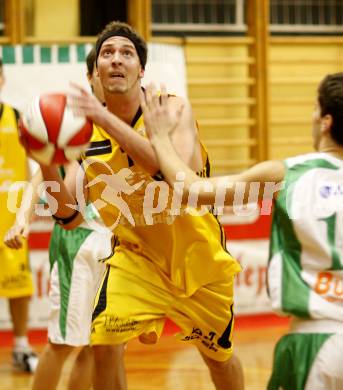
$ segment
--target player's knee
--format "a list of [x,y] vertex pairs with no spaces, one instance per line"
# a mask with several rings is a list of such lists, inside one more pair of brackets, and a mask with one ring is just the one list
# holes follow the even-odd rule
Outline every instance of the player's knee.
[[207,359],[206,362],[207,366],[209,367],[210,371],[220,372],[226,370],[230,365],[231,367],[230,359],[229,359],[225,361],[218,361],[211,359]]
[[92,348],[89,346],[84,346],[80,351],[77,356],[77,359],[75,359],[79,362],[83,362],[86,361],[91,358],[92,358],[93,354]]
[[123,358],[124,354],[125,347],[123,343],[119,345],[99,345],[93,346],[93,351],[95,362],[98,365],[104,364],[104,362],[111,360],[118,360]]
[[62,344],[55,344],[50,342],[48,345],[47,349],[47,353],[56,357],[60,359],[65,359],[70,353],[74,348],[74,347],[68,345]]
[[239,360],[235,355],[231,355],[227,360],[223,361],[219,361],[215,360],[203,355],[205,361],[211,372],[220,373],[227,373],[231,372],[234,373],[241,370],[241,364]]

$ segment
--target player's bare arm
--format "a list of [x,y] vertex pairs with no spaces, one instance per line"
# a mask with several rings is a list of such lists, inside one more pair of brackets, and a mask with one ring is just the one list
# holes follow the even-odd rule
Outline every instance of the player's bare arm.
[[[86,179],[83,173],[83,169],[79,162],[80,161],[72,161],[65,165],[65,169],[66,175],[63,182],[66,188],[75,201],[75,203],[78,209],[80,211],[72,221],[64,225],[63,227],[68,230],[76,227],[81,224],[84,220],[84,209],[86,206],[88,199],[88,191],[86,185]],[[82,194],[84,202],[82,205],[78,201],[78,196]],[[81,175],[78,174],[81,172]]]
[[[202,164],[200,148],[197,129],[191,106],[188,100],[175,96],[169,96],[164,85],[161,86],[161,92],[160,94],[153,83],[146,88],[145,94],[140,94],[142,111],[148,116],[145,120],[147,123],[146,131],[149,132],[149,126],[161,128],[162,133],[166,134],[166,137],[170,136],[170,141],[175,151],[181,160],[194,171],[198,171],[202,169]],[[150,116],[150,111],[145,107],[156,108],[153,119]]]
[[39,199],[38,191],[38,187],[42,180],[42,175],[40,169],[35,173],[30,182],[31,186],[27,186],[24,191],[22,198],[21,204],[17,212],[15,222],[7,232],[5,235],[4,240],[5,245],[12,249],[19,249],[23,247],[23,239],[27,238],[29,231],[29,227],[30,221],[33,215],[34,207],[37,203]]
[[[65,169],[66,173],[64,180],[61,178],[57,165],[46,166],[41,164],[41,169],[46,185],[46,191],[49,196],[48,201],[50,207],[54,211],[53,215],[61,224],[66,229],[73,229],[83,222],[83,218],[82,213],[77,213],[78,203],[76,197],[76,185],[81,185],[85,188],[84,183],[80,184],[76,182],[77,172],[80,168],[77,160],[67,164]],[[53,186],[48,183],[49,182],[54,183]]]
[[216,193],[222,188],[227,188],[225,200],[225,205],[229,206],[233,204],[235,199],[235,195],[238,190],[243,191],[237,187],[244,183],[244,195],[242,198],[244,203],[249,202],[249,195],[251,192],[251,185],[259,185],[255,191],[258,191],[258,200],[272,200],[278,193],[281,188],[285,173],[285,166],[283,161],[277,160],[271,160],[259,163],[249,169],[244,171],[239,174],[221,177],[210,178]]
[[171,116],[176,122],[176,124],[170,132],[170,136],[171,142],[179,158],[193,171],[199,171],[203,168],[203,164],[201,156],[200,145],[198,138],[198,132],[189,101],[182,98],[172,96],[168,98],[169,109],[171,112]]
[[173,112],[170,108],[170,104],[163,89],[161,99],[157,98],[156,92],[153,86],[148,86],[147,90],[149,98],[142,97],[142,106],[146,124],[147,131],[159,161],[161,170],[168,182],[172,185],[176,182],[176,178],[178,173],[184,174],[184,189],[183,200],[187,201],[189,194],[193,190],[198,193],[198,200],[199,204],[214,204],[218,191],[224,188],[226,193],[225,204],[232,205],[234,198],[237,183],[247,183],[244,200],[248,202],[248,196],[251,183],[260,183],[259,198],[263,198],[264,190],[264,184],[268,182],[278,183],[284,179],[285,169],[283,162],[279,161],[267,161],[259,164],[240,174],[208,179],[199,178],[184,162],[179,156],[173,145],[172,140],[175,129],[181,126],[181,117],[176,116],[178,122],[175,126],[175,120],[173,121]]

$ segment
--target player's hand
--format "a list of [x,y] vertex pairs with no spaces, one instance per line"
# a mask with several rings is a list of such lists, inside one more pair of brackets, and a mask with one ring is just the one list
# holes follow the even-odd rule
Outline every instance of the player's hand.
[[102,127],[104,126],[104,120],[109,113],[108,111],[94,95],[89,93],[87,90],[77,84],[71,82],[70,84],[74,91],[68,93],[68,105],[76,116],[83,116],[88,118],[98,125]]
[[4,238],[4,242],[6,246],[12,249],[19,249],[23,247],[23,240],[27,238],[29,231],[29,225],[27,224],[23,224],[15,223],[6,233]]
[[183,106],[182,104],[175,108],[175,105],[171,105],[170,99],[168,97],[165,86],[161,84],[161,94],[159,95],[154,84],[151,84],[146,87],[145,93],[142,92],[140,100],[143,113],[146,132],[150,139],[157,137],[160,138],[167,137],[171,134],[178,124],[183,110]]

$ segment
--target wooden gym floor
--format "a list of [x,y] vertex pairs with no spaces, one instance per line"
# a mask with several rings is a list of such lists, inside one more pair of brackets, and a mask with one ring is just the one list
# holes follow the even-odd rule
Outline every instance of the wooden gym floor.
[[[206,367],[195,348],[178,341],[174,336],[166,334],[162,336],[157,344],[153,346],[143,345],[136,341],[130,342],[127,349],[126,358],[126,366],[129,390],[213,390],[214,386],[212,384]],[[265,327],[251,323],[251,326],[237,327],[234,338],[235,350],[243,365],[245,378],[246,390],[265,390],[270,373],[274,346],[279,337],[287,331],[287,325],[283,323]],[[30,389],[31,375],[18,372],[11,366],[11,349],[7,346],[0,349],[0,390],[22,390]],[[73,355],[66,363],[58,390],[66,390],[66,384],[72,363]],[[35,347],[38,352],[42,349],[44,345],[39,345]]]

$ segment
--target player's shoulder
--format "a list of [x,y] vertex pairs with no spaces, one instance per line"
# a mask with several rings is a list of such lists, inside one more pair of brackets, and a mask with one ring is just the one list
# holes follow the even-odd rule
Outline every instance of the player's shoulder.
[[343,160],[340,160],[326,153],[316,152],[308,153],[288,158],[285,161],[286,166],[290,169],[298,166],[302,166],[307,165],[312,168],[325,166],[328,165],[343,166]]

